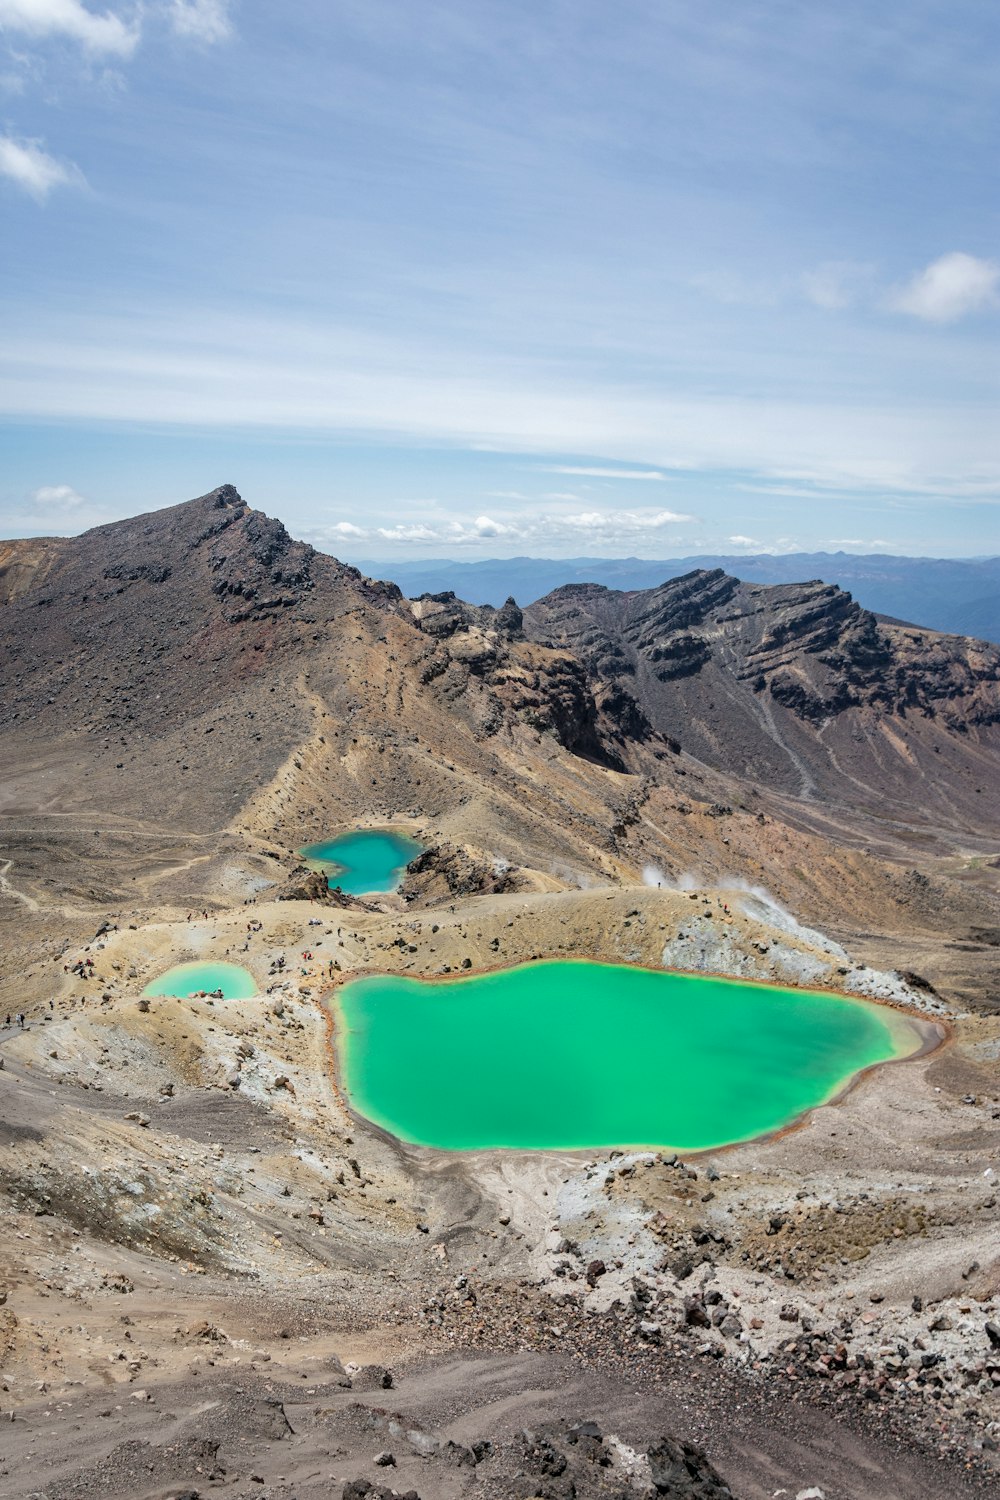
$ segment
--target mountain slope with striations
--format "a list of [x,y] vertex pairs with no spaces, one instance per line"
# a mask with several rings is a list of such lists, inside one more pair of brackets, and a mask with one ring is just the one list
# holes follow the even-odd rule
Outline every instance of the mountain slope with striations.
[[895,806],[919,821],[946,822],[956,829],[996,823],[994,787],[1000,753],[1000,646],[879,621],[838,587],[815,582],[781,585],[747,584],[716,570],[697,570],[652,589],[625,593],[584,584],[562,587],[525,610],[525,625],[532,639],[572,650],[584,660],[595,691],[629,692],[655,730],[674,736],[686,750],[707,764],[806,799],[820,799],[872,813]]

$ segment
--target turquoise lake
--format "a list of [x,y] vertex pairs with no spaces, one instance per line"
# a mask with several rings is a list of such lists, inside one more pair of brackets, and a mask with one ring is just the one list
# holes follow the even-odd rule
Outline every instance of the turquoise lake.
[[251,973],[241,966],[221,961],[211,962],[190,962],[175,966],[145,987],[142,993],[147,996],[172,996],[184,998],[201,991],[210,994],[221,989],[223,998],[228,999],[251,998],[259,993],[259,986]]
[[862,1069],[921,1051],[926,1036],[914,1022],[889,1008],[835,994],[600,963],[542,961],[488,974],[430,982],[394,976],[368,976],[346,983],[334,997],[335,1038],[343,1087],[354,1109],[405,1142],[453,1150],[493,1148],[544,1149],[666,1148],[687,1151],[714,1148],[777,1131],[841,1092]]
[[311,867],[328,874],[331,887],[339,886],[344,893],[356,896],[394,891],[398,888],[407,865],[424,850],[424,845],[410,836],[391,829],[372,829],[349,832],[327,841],[322,841],[306,846],[299,851]]

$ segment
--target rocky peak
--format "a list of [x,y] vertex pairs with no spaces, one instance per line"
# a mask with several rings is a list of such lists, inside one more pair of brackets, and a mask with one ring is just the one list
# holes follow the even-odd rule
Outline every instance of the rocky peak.
[[[841,588],[818,581],[772,586],[746,584],[715,569],[697,570],[650,590],[619,592],[596,585],[576,585],[554,591],[523,612],[527,637],[575,653],[584,661],[597,701],[616,704],[616,716],[637,739],[647,725],[711,763],[795,788],[807,788],[828,781],[832,733],[843,733],[848,744],[836,750],[836,780],[854,756],[864,759],[867,730],[853,723],[852,714],[895,726],[917,716],[962,734],[1000,724],[1000,648],[879,621]],[[801,741],[802,730],[825,736],[821,745]],[[637,714],[623,713],[618,694],[636,705]]]

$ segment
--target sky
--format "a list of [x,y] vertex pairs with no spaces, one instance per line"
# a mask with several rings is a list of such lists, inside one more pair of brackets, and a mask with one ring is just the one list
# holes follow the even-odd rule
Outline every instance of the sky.
[[639,555],[833,550],[953,556],[1000,554],[1000,129],[1000,11],[993,0],[714,0],[289,0],[0,0],[0,537],[74,532],[235,483],[247,501],[341,558]]

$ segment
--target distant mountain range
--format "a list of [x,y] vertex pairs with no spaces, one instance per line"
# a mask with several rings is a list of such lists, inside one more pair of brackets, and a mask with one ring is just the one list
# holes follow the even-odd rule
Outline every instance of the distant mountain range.
[[525,557],[467,562],[440,560],[391,564],[361,561],[356,564],[368,576],[392,579],[408,597],[450,591],[472,603],[499,606],[511,595],[523,606],[569,583],[596,583],[618,590],[649,589],[696,569],[719,569],[748,582],[776,584],[818,580],[848,590],[863,607],[881,615],[940,631],[1000,642],[1000,557],[960,560],[896,556],[801,552],[779,556],[699,556],[658,560],[593,558],[550,559]]

